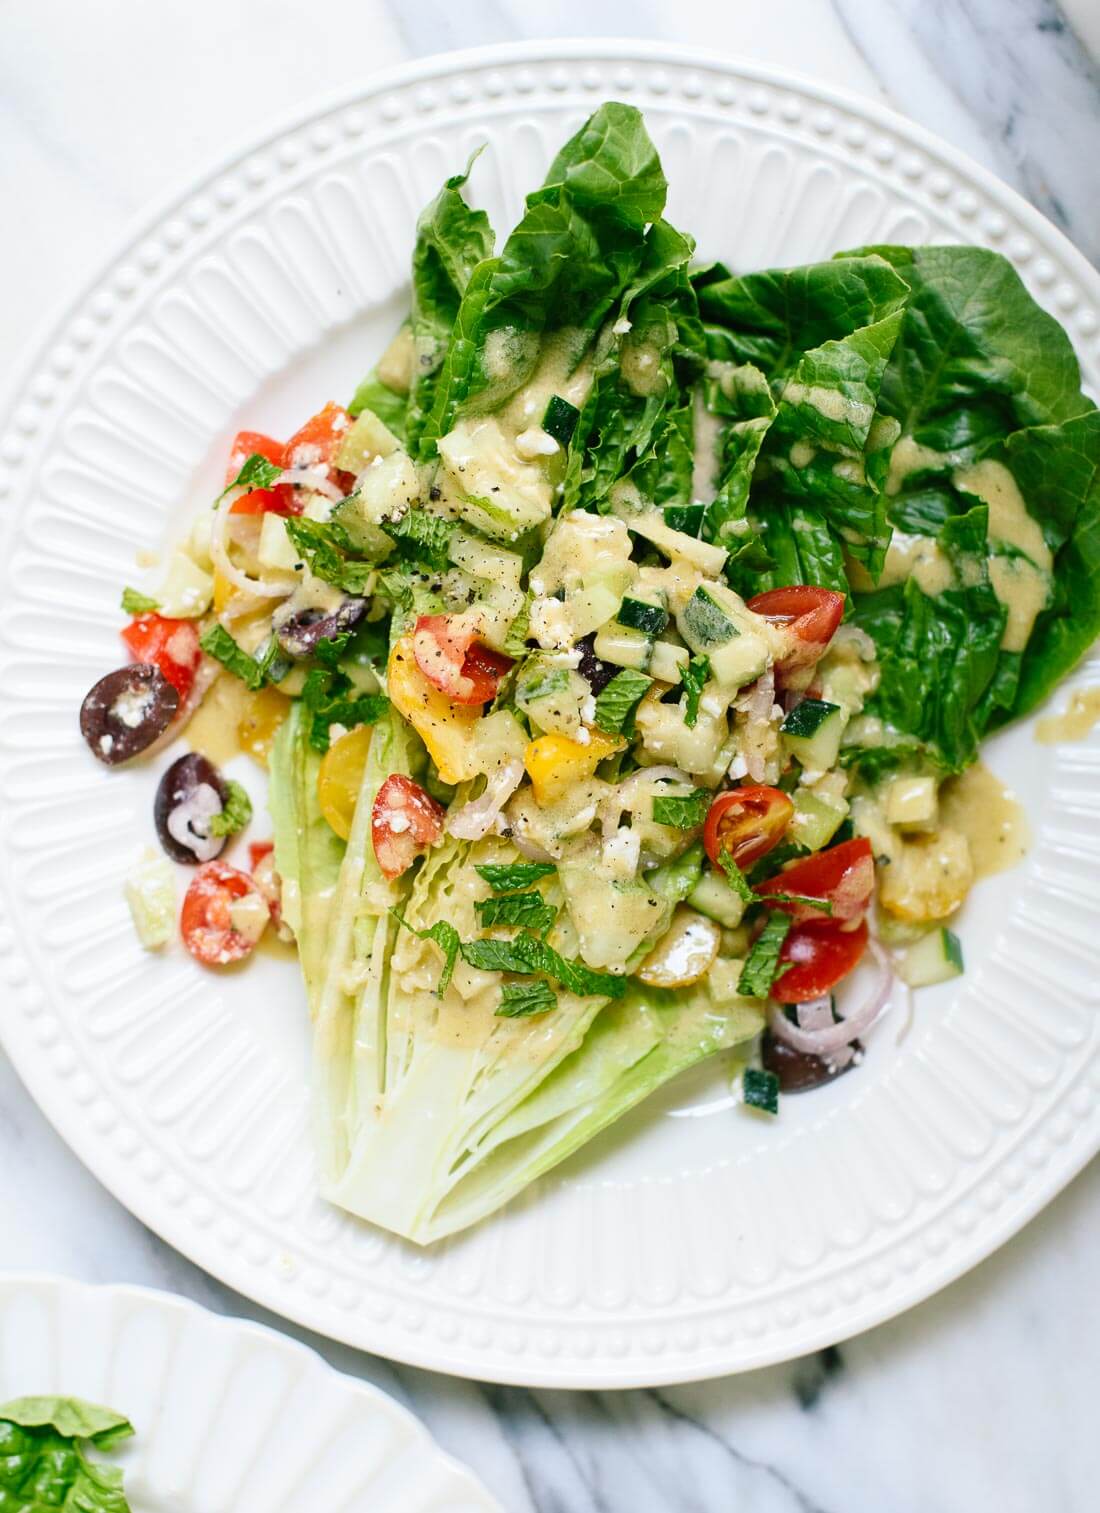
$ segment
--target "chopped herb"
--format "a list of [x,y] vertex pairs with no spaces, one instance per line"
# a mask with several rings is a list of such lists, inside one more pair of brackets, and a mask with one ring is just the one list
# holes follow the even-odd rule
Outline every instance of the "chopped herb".
[[530,704],[567,691],[570,685],[569,669],[558,667],[547,667],[536,662],[519,682],[515,691],[516,702],[521,708],[526,710]]
[[287,677],[293,666],[291,659],[286,656],[279,644],[276,637],[272,634],[257,651],[255,660],[266,681],[273,684],[277,684]]
[[825,915],[832,916],[833,906],[829,900],[817,897],[783,893],[770,893],[754,895],[755,900],[767,906],[783,904],[808,906]]
[[387,712],[390,706],[387,697],[378,693],[350,697],[352,683],[343,673],[321,666],[315,666],[310,670],[302,690],[301,701],[310,716],[308,736],[311,745],[323,754],[330,748],[329,726],[338,724],[350,729],[357,725],[377,723]]
[[568,447],[580,416],[580,409],[556,394],[548,402],[542,420],[542,428],[563,447]]
[[382,529],[396,542],[400,554],[405,558],[419,562],[438,572],[444,572],[449,566],[448,550],[453,528],[451,522],[420,509],[410,509],[397,522],[382,521]]
[[222,811],[210,818],[209,829],[211,834],[217,836],[227,836],[235,834],[245,828],[252,818],[252,804],[246,791],[241,784],[230,778],[226,785],[228,790],[227,799]]
[[626,990],[626,978],[591,970],[582,963],[563,958],[543,941],[532,935],[522,933],[509,940],[479,940],[461,944],[460,951],[467,963],[482,970],[514,972],[524,974],[540,973],[552,978],[570,991],[582,996],[605,996],[611,998],[621,998]]
[[284,522],[288,537],[314,575],[350,594],[359,595],[365,593],[374,581],[376,570],[372,564],[349,559],[355,548],[346,529],[334,520],[323,522],[300,517],[287,517]]
[[480,925],[485,928],[497,925],[525,926],[540,932],[550,929],[557,917],[558,910],[547,902],[539,892],[519,892],[478,901],[475,905]]
[[792,924],[791,918],[783,913],[772,913],[768,916],[763,930],[754,943],[746,960],[739,978],[738,989],[740,994],[751,997],[766,998],[778,973],[779,956]]
[[258,690],[265,682],[265,673],[255,658],[242,648],[221,624],[214,622],[203,631],[200,637],[200,648],[219,661],[251,690]]
[[460,937],[454,927],[448,921],[438,921],[431,926],[424,929],[419,929],[411,925],[396,908],[391,911],[401,925],[422,940],[434,942],[443,953],[445,960],[436,991],[436,996],[441,997],[445,994],[452,978],[458,954],[461,948]]
[[629,725],[634,709],[653,682],[648,676],[633,669],[625,668],[618,672],[595,699],[595,723],[599,729],[611,734],[629,733]]
[[743,1075],[743,1097],[746,1105],[775,1116],[778,1112],[779,1080],[775,1073],[757,1068],[746,1068]]
[[654,822],[682,830],[690,830],[703,824],[712,796],[708,789],[697,788],[687,795],[655,795],[652,804],[652,818]]
[[518,660],[524,656],[527,650],[526,644],[529,632],[530,606],[532,594],[528,591],[522,608],[511,623],[501,649],[504,654]]
[[747,904],[756,902],[757,898],[744,873],[728,852],[723,849],[719,854],[718,863],[732,890]]
[[527,984],[506,984],[502,987],[500,1005],[495,1013],[499,1017],[523,1017],[540,1014],[557,1007],[557,998],[550,986],[545,981],[537,980]]
[[218,497],[219,501],[233,489],[241,488],[249,492],[254,490],[270,488],[282,474],[285,469],[260,455],[253,453],[246,459],[237,475],[226,487]]
[[159,601],[130,587],[124,587],[121,598],[121,607],[124,612],[131,615],[140,615],[145,613],[154,612],[159,609]]
[[313,649],[315,658],[324,665],[330,667],[335,667],[346,654],[354,636],[354,631],[348,630],[334,637],[323,638],[317,641]]
[[704,655],[691,657],[686,667],[681,667],[681,682],[686,694],[683,718],[686,726],[693,729],[697,723],[701,694],[710,674],[710,659]]
[[964,970],[964,963],[961,943],[958,936],[946,927],[942,927],[942,934],[944,954],[948,962],[961,974]]
[[557,869],[553,863],[526,862],[511,864],[476,864],[475,870],[483,880],[487,882],[495,893],[512,892],[528,888],[536,882],[554,873]]

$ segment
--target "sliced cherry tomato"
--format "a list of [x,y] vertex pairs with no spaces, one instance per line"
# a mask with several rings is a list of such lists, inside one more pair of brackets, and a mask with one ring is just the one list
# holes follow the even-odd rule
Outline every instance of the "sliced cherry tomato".
[[286,443],[286,466],[293,468],[304,467],[315,467],[319,464],[331,465],[333,456],[351,422],[350,416],[342,407],[330,401],[301,427]]
[[870,841],[863,837],[858,837],[795,862],[775,876],[757,885],[758,894],[784,893],[826,900],[833,906],[828,917],[808,904],[779,903],[774,906],[792,915],[796,923],[829,919],[835,923],[856,919],[864,913],[873,893],[875,878],[873,855]]
[[720,867],[722,853],[728,855],[738,867],[745,869],[772,849],[782,837],[794,813],[794,806],[788,795],[771,786],[750,786],[723,792],[712,802],[706,818],[703,841],[708,856],[715,867]]
[[830,991],[858,964],[867,946],[868,928],[865,919],[854,928],[846,929],[828,920],[818,920],[794,925],[788,935],[780,954],[780,962],[790,964],[772,983],[770,996],[779,1003],[798,1003],[810,1000]]
[[[226,485],[232,483],[249,457],[258,454],[279,467],[286,467],[286,448],[284,444],[263,433],[244,431],[237,434],[231,450],[226,472]],[[300,513],[301,509],[296,490],[288,486],[277,485],[270,489],[254,489],[238,498],[231,507],[231,513],[252,515],[270,513],[286,516]]]
[[248,845],[251,869],[253,873],[263,860],[274,852],[274,842],[269,841],[252,842]]
[[435,615],[418,617],[413,636],[413,652],[418,667],[428,681],[454,703],[466,705],[481,705],[495,697],[501,679],[513,664],[511,659],[495,652],[477,642],[474,631],[458,616]]
[[392,774],[381,786],[375,799],[372,812],[372,842],[376,858],[384,875],[391,880],[403,874],[420,853],[436,843],[443,833],[443,823],[446,811],[417,784],[402,774]]
[[845,597],[840,593],[806,585],[796,585],[766,591],[747,601],[747,607],[788,632],[793,637],[789,652],[776,664],[777,673],[784,674],[813,665],[820,658],[840,623],[844,609]]
[[348,731],[333,743],[322,759],[318,772],[317,791],[319,804],[323,817],[341,839],[347,840],[350,836],[371,744],[372,727],[361,725]]
[[249,874],[219,861],[212,861],[199,868],[184,897],[180,920],[181,935],[188,950],[198,961],[209,966],[229,965],[249,955],[259,940],[270,917],[268,902]]
[[198,629],[191,619],[175,619],[149,613],[136,617],[120,634],[135,661],[157,666],[164,677],[178,692],[182,703],[191,691],[201,656]]

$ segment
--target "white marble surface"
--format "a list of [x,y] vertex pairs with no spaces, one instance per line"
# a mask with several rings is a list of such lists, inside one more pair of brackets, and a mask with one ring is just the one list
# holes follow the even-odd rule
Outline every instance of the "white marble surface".
[[[149,201],[194,175],[222,151],[310,98],[406,58],[484,42],[539,36],[646,36],[762,58],[883,99],[960,145],[1022,190],[1095,260],[1100,259],[1099,0],[725,0],[449,0],[159,0],[97,0],[5,0],[0,16],[0,201],[7,211],[0,247],[0,388],[22,341],[83,278]],[[446,1447],[469,1462],[515,1513],[726,1513],[963,1513],[1082,1513],[1096,1506],[1100,1450],[1093,1417],[1100,1359],[1095,1257],[1100,1247],[1100,1168],[1094,1167],[994,1259],[910,1315],[817,1358],[725,1381],[656,1392],[582,1395],[480,1387],[398,1367],[312,1339],[333,1364],[378,1383],[414,1408]],[[49,1269],[94,1280],[138,1282],[180,1291],[218,1310],[261,1315],[168,1250],[103,1192],[48,1127],[0,1056],[0,1268]]]

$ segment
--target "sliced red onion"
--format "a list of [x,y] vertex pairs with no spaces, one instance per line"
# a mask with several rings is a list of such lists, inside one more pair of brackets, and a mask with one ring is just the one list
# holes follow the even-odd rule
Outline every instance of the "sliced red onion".
[[340,502],[345,496],[343,491],[321,472],[315,471],[308,467],[298,467],[285,470],[276,481],[278,485],[287,485],[304,488],[321,494],[334,502]]
[[831,640],[830,645],[835,648],[848,644],[854,645],[862,661],[873,661],[877,655],[877,650],[874,642],[868,633],[860,627],[850,623],[845,623],[838,628]]
[[213,562],[223,576],[242,592],[259,597],[285,598],[293,592],[296,586],[293,575],[286,575],[280,580],[252,578],[234,564],[229,554],[227,536],[230,514],[233,504],[241,491],[232,489],[226,495],[216,511],[211,531],[210,552]]
[[488,777],[484,792],[478,797],[447,817],[446,830],[458,839],[476,841],[492,831],[503,806],[517,789],[524,775],[524,765],[519,759],[505,763]]
[[[837,1054],[866,1032],[877,1019],[890,997],[894,978],[889,958],[877,941],[870,937],[867,947],[877,969],[876,981],[873,988],[858,1006],[842,1001],[838,1005],[839,1023],[830,1021],[820,1028],[803,1027],[801,1011],[804,1005],[797,1006],[799,1024],[791,1023],[780,1005],[773,1005],[769,1015],[769,1027],[774,1035],[799,1051],[822,1057],[834,1063]],[[816,1013],[816,1006],[821,1000],[815,1000],[807,1005]]]
[[524,837],[518,825],[513,825],[511,840],[518,851],[528,860],[540,862],[551,862],[555,860],[547,850],[528,838]]
[[804,1031],[817,1031],[833,1024],[832,1003],[831,994],[824,994],[814,999],[795,1005],[798,1025]]

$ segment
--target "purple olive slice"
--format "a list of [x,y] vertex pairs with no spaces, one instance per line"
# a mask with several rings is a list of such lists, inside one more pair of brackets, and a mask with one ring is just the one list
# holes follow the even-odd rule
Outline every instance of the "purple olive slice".
[[193,751],[177,759],[165,772],[158,787],[154,803],[154,819],[159,840],[167,855],[178,863],[195,865],[214,860],[226,846],[228,836],[211,833],[211,820],[222,813],[228,799],[228,788],[218,769],[203,755]]
[[178,712],[180,701],[179,693],[154,664],[133,663],[111,672],[97,682],[85,697],[80,710],[80,731],[94,755],[106,765],[115,766],[137,757],[158,739]]
[[348,597],[334,610],[327,612],[317,608],[301,609],[274,627],[279,646],[290,656],[299,659],[310,656],[320,641],[335,638],[354,628],[365,615],[368,605],[364,598]]
[[[789,1094],[809,1090],[831,1081],[844,1074],[858,1064],[855,1057],[839,1068],[828,1063],[821,1057],[795,1049],[772,1035],[770,1031],[765,1031],[761,1045],[763,1067],[777,1076],[781,1092]],[[852,1048],[857,1053],[860,1049],[859,1042],[854,1042]]]

